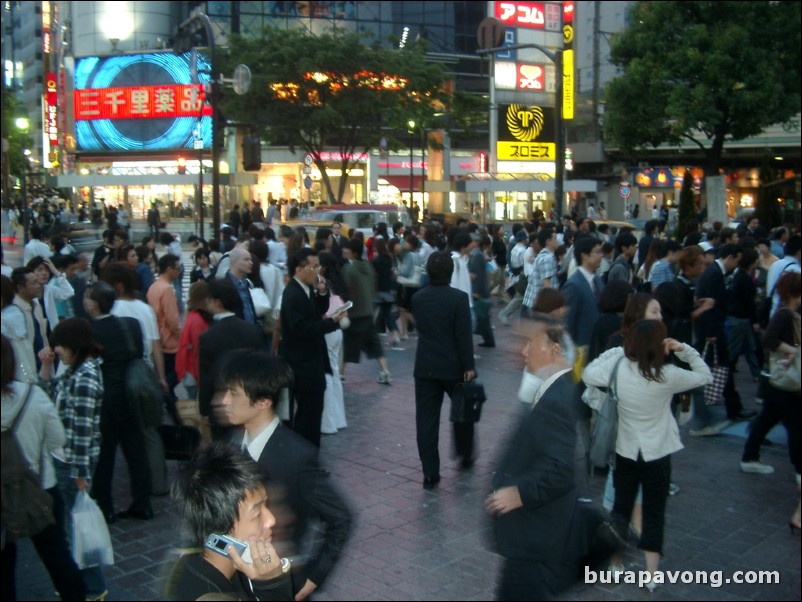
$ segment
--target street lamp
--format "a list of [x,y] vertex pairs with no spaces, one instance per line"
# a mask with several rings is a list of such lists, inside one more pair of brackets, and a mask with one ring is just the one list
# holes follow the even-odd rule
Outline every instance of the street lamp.
[[[547,57],[555,66],[556,77],[555,120],[556,133],[555,148],[555,185],[554,189],[555,203],[554,209],[555,217],[559,220],[562,214],[562,207],[564,199],[565,149],[565,142],[563,130],[563,90],[564,84],[563,61],[563,50],[552,51],[541,45],[533,43],[526,43],[490,48],[483,48],[476,51],[480,55],[491,54],[491,87],[490,91],[491,99],[491,111],[495,111],[495,86],[493,82],[494,56],[497,52],[525,49],[537,49]],[[491,151],[496,155],[495,146],[492,141],[497,135],[491,119]]]
[[[413,176],[414,178],[413,169],[414,162],[413,149],[413,138],[411,138],[409,143],[410,161],[409,184],[410,208],[411,209],[414,201],[413,196]],[[411,137],[415,135],[414,134],[416,123],[414,120],[410,119],[407,124],[408,126],[408,132]]]

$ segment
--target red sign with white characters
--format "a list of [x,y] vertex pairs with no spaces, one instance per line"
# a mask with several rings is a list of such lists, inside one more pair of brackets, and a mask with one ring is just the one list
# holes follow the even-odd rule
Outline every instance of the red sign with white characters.
[[45,101],[45,133],[49,141],[51,146],[58,146],[58,104],[57,77],[55,73],[47,73],[46,78]]
[[211,107],[203,103],[204,93],[200,85],[171,84],[169,85],[122,87],[79,89],[74,91],[74,112],[76,120],[116,119],[198,117],[201,110],[203,115],[211,115]]
[[515,27],[544,29],[546,20],[545,11],[545,3],[541,2],[507,2],[501,1],[495,3],[495,17],[502,21],[505,25]]

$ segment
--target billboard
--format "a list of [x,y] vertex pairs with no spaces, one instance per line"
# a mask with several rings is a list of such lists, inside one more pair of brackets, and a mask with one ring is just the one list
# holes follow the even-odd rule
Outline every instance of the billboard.
[[[212,136],[211,107],[205,103],[204,85],[210,82],[211,66],[205,56],[197,52],[197,65],[192,69],[192,52],[176,55],[171,52],[155,52],[144,54],[124,54],[102,57],[93,56],[76,58],[72,107],[75,126],[76,153],[85,153],[128,153],[181,150],[197,148],[196,141],[201,141],[204,148],[210,148]],[[193,83],[193,70],[198,74]]]
[[556,161],[555,124],[555,109],[536,105],[513,104],[499,106],[497,157],[499,161]]

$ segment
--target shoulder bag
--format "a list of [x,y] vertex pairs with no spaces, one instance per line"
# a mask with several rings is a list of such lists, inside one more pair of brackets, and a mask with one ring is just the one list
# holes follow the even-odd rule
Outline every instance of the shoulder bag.
[[769,384],[774,388],[790,392],[800,392],[801,388],[800,373],[802,366],[800,362],[800,319],[798,315],[789,308],[784,311],[791,311],[793,315],[794,328],[793,330],[795,347],[795,353],[793,361],[788,361],[784,353],[777,351],[770,352],[769,357]]
[[624,357],[623,355],[616,361],[610,377],[606,394],[601,406],[595,417],[594,423],[592,428],[588,453],[590,465],[594,467],[602,468],[608,465],[611,455],[615,454],[618,424],[617,370]]
[[255,286],[248,280],[249,291],[254,308],[255,316],[261,317],[268,313],[272,308],[271,302],[266,292],[263,288]]
[[162,424],[164,407],[164,393],[155,370],[142,358],[142,354],[135,351],[139,349],[134,340],[124,320],[118,320],[127,342],[128,348],[134,350],[136,357],[128,362],[125,377],[126,397],[129,410],[135,421],[140,428],[156,427]]

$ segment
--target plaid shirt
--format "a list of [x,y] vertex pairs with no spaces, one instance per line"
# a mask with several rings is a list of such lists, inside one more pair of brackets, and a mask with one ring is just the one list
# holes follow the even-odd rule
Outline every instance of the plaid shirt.
[[529,308],[533,308],[544,280],[549,279],[552,287],[556,285],[554,281],[557,271],[556,259],[554,253],[546,249],[542,249],[535,259],[534,267],[525,292],[523,301],[523,305]]
[[100,358],[88,358],[74,371],[69,367],[61,377],[51,381],[51,395],[56,405],[66,433],[66,443],[63,449],[63,459],[70,467],[70,477],[91,479],[100,451],[100,415],[103,396],[103,381]]

